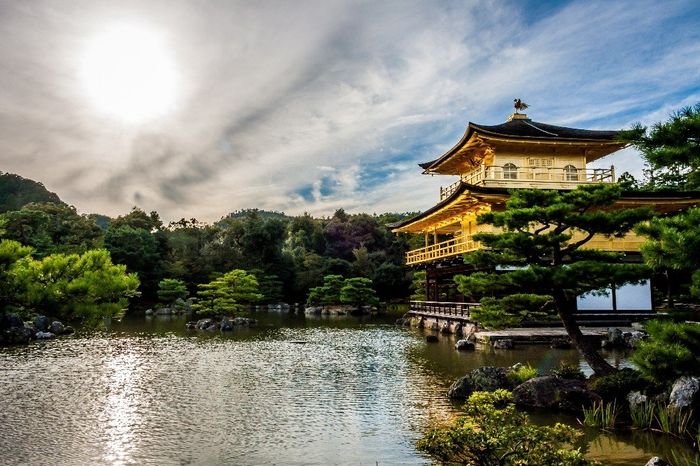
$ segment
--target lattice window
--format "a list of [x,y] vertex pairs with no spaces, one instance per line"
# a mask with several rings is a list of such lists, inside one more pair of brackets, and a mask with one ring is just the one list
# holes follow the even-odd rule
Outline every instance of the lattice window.
[[530,157],[528,160],[528,166],[535,168],[549,168],[553,167],[554,163],[554,158],[550,157],[546,158],[541,158]]

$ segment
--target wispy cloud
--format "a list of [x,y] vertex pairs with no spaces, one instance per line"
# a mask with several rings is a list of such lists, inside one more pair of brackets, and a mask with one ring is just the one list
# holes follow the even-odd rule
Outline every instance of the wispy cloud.
[[[697,29],[700,7],[696,2],[575,2],[552,9],[520,2],[427,2],[410,0],[391,2],[112,2],[6,4],[0,7],[0,155],[2,169],[40,180],[82,210],[118,214],[136,204],[169,218],[190,217],[211,220],[245,206],[328,215],[335,209],[376,212],[425,209],[437,200],[437,186],[452,181],[422,176],[415,163],[436,157],[459,139],[469,119],[494,125],[507,117],[513,97],[521,97],[532,104],[530,114],[535,120],[593,128],[619,127],[664,116],[679,105],[692,103],[700,94],[700,34]],[[76,72],[82,51],[96,32],[115,21],[135,21],[160,32],[169,45],[181,84],[173,112],[135,127],[97,113],[89,104]],[[642,172],[638,157],[630,151],[600,161],[606,164],[621,162],[626,171]]]

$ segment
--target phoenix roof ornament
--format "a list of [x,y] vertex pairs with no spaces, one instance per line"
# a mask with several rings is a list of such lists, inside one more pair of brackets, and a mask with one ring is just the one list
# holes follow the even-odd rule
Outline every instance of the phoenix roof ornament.
[[519,99],[514,99],[514,104],[515,112],[517,115],[519,111],[523,111],[529,107],[529,105],[524,102],[522,102],[522,100],[518,98]]

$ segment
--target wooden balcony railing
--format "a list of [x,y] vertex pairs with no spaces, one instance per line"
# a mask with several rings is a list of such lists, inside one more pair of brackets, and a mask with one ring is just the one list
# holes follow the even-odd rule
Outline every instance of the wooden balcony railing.
[[460,180],[445,188],[440,187],[440,199],[444,200],[455,192],[461,182],[473,185],[480,185],[485,186],[490,184],[532,187],[570,188],[580,184],[603,183],[615,183],[615,172],[612,166],[608,169],[604,168],[582,169],[564,168],[530,167],[519,167],[489,166],[481,165],[480,167],[468,173],[461,175]]
[[[480,244],[469,237],[461,235],[452,239],[406,252],[406,265],[411,265],[457,256],[461,254],[477,250],[481,247]],[[646,239],[633,233],[629,233],[621,238],[597,235],[581,247],[585,249],[596,249],[608,251],[623,252],[638,252]],[[584,235],[581,233],[575,233],[571,241],[580,240]]]
[[459,236],[449,240],[441,242],[421,248],[410,251],[406,253],[406,264],[408,265],[454,256],[479,249],[479,244],[475,241],[464,236]]
[[409,312],[419,315],[423,315],[441,317],[451,317],[469,319],[471,310],[475,307],[479,307],[480,303],[449,302],[427,301],[410,301],[409,308]]

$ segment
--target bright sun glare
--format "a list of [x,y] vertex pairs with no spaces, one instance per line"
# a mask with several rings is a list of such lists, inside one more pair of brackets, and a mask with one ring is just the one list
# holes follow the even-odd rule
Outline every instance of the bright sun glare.
[[176,88],[176,71],[168,49],[159,35],[144,28],[124,24],[113,26],[90,40],[82,59],[81,77],[89,97],[99,111],[110,114],[132,123],[138,123],[161,115],[168,111],[174,103]]

